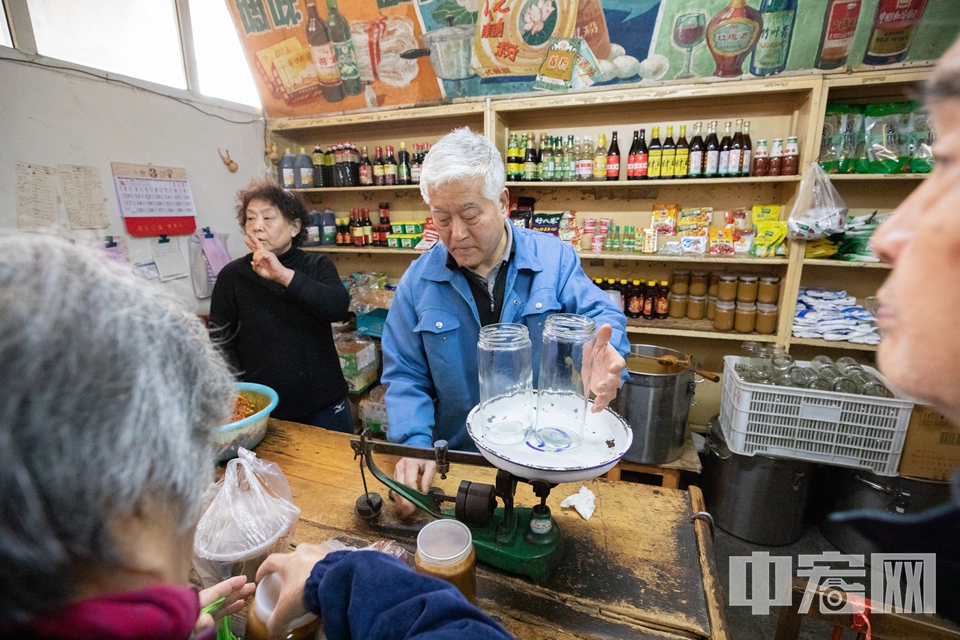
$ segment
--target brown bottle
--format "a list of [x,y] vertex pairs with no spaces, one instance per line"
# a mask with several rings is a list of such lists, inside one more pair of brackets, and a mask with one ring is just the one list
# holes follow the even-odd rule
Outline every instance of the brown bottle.
[[656,289],[655,314],[655,318],[660,319],[664,319],[668,317],[669,297],[669,283],[666,281],[661,281],[659,286]]
[[379,146],[375,146],[375,158],[373,162],[373,180],[374,186],[385,186],[385,182],[384,163],[382,155],[382,148]]
[[654,319],[656,312],[656,302],[658,293],[657,290],[656,281],[651,280],[647,282],[647,284],[645,291],[643,311],[643,319]]
[[394,156],[394,150],[392,146],[388,145],[386,147],[386,154],[383,161],[384,175],[384,185],[391,186],[398,184],[398,167],[397,162]]

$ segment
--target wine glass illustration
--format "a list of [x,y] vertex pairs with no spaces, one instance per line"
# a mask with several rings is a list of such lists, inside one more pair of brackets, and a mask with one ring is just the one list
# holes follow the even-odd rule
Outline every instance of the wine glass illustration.
[[691,71],[692,50],[704,41],[706,22],[706,16],[702,13],[697,12],[678,15],[673,32],[673,38],[675,45],[685,50],[684,69],[674,77],[677,79],[684,79],[696,77]]

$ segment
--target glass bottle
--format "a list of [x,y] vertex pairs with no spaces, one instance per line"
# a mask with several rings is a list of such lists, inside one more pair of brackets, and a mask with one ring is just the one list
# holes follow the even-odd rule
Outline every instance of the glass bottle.
[[662,146],[661,173],[661,178],[666,179],[674,179],[675,173],[676,144],[673,138],[673,126],[667,125],[666,130],[667,134]]
[[397,162],[394,156],[394,148],[388,144],[385,148],[385,156],[383,161],[384,179],[384,184],[388,186],[392,186],[397,184],[398,171]]
[[783,155],[782,138],[777,138],[773,140],[770,152],[767,175],[772,176],[777,176],[781,175],[781,170]]
[[753,159],[752,175],[759,177],[768,175],[770,158],[768,152],[767,141],[764,139],[759,139],[757,145],[756,152]]
[[329,102],[340,102],[347,96],[337,63],[337,59],[335,47],[328,24],[319,15],[315,4],[312,0],[307,2],[307,12],[308,16],[306,32],[323,97]]
[[543,162],[544,160],[543,155],[547,145],[547,137],[545,132],[541,132],[539,142],[537,157],[536,173],[535,180],[538,181],[543,181]]
[[656,312],[656,302],[658,295],[656,281],[650,279],[647,283],[644,301],[643,318],[649,320],[654,319]]
[[649,146],[648,163],[648,177],[651,179],[657,179],[661,178],[662,172],[662,168],[663,146],[660,140],[659,135],[660,130],[659,126],[652,127],[652,138]]
[[524,169],[523,180],[531,182],[536,180],[537,174],[537,168],[539,157],[533,132],[530,132],[527,135],[527,147],[524,156]]
[[594,159],[594,150],[591,136],[585,136],[581,146],[580,159],[580,170],[578,176],[580,181],[590,181],[593,179]]
[[781,175],[797,175],[799,168],[799,156],[798,139],[795,135],[787,138],[787,143],[784,148],[781,169]]
[[636,171],[636,156],[639,140],[639,130],[634,130],[632,142],[628,153],[627,170],[627,180],[634,180]]
[[689,144],[686,137],[686,125],[680,125],[680,134],[676,144],[676,153],[674,163],[674,176],[677,178],[686,178],[688,174],[689,156]]
[[636,154],[636,162],[635,179],[644,180],[648,178],[649,158],[648,148],[645,139],[645,129],[640,129],[639,142]]
[[323,179],[326,187],[332,187],[337,186],[335,176],[335,161],[331,146],[328,145],[324,153]]
[[760,76],[770,75],[782,72],[786,65],[792,39],[797,6],[797,0],[762,0],[759,10],[761,15],[762,29],[753,50],[750,67],[750,71],[753,75]]
[[816,68],[825,70],[842,67],[846,64],[856,31],[861,8],[861,0],[828,0],[822,28],[822,33],[815,61]]
[[725,125],[724,135],[720,143],[719,163],[718,172],[719,177],[728,177],[730,170],[730,153],[732,145],[731,127],[732,123],[728,121]]
[[397,166],[398,170],[397,179],[397,183],[403,185],[407,185],[411,184],[410,171],[410,160],[409,153],[405,146],[405,142],[401,141],[397,159]]
[[382,147],[376,145],[375,150],[375,158],[373,162],[373,166],[374,186],[385,186],[385,178],[384,163],[382,155]]
[[760,12],[747,5],[746,0],[731,0],[729,4],[718,12],[708,23],[706,35],[708,47],[716,63],[715,75],[719,77],[733,77],[741,75],[743,62],[753,48],[761,30],[762,20]]
[[621,156],[618,143],[618,135],[617,131],[613,131],[611,144],[607,151],[606,166],[606,181],[618,181],[620,177],[620,164]]
[[520,157],[519,144],[516,132],[511,132],[508,147],[506,169],[507,180],[512,182],[517,181],[522,173],[521,169],[522,157]]
[[538,382],[537,413],[533,439],[527,441],[532,447],[547,451],[560,451],[576,448],[582,443],[589,393],[584,382],[591,379],[590,359],[584,359],[584,350],[593,348],[597,324],[593,319],[575,314],[553,314],[546,319],[543,334]]
[[522,324],[496,323],[481,328],[478,346],[478,362],[480,389],[479,419],[473,426],[481,431],[473,434],[492,444],[501,445],[516,444],[522,442],[534,419],[532,360],[532,345],[527,327]]
[[359,170],[359,182],[361,186],[371,186],[374,184],[373,177],[373,166],[369,158],[367,148],[365,145],[362,149],[362,153]]
[[716,133],[717,122],[713,121],[708,124],[708,134],[705,144],[706,150],[705,159],[706,157],[705,167],[703,175],[708,178],[714,178],[718,176],[719,172],[720,150],[720,145]]
[[742,171],[742,162],[743,158],[742,154],[743,146],[742,119],[737,119],[735,132],[731,142],[728,176],[733,177],[738,177]]
[[606,169],[607,159],[606,138],[606,134],[599,134],[596,148],[594,152],[593,171],[593,181],[599,181],[606,180]]
[[749,133],[750,121],[744,121],[743,128],[743,140],[741,154],[741,171],[740,175],[745,177],[749,176],[752,162],[752,149],[753,147],[752,140]]
[[701,122],[694,122],[694,135],[689,145],[688,164],[688,177],[695,178],[701,176],[705,169],[705,160],[706,148],[701,133]]
[[337,0],[326,0],[330,33],[333,41],[337,67],[341,78],[344,89],[347,95],[358,95],[363,91],[357,57],[349,25],[343,15],[339,12]]
[[423,159],[422,145],[418,144],[415,144],[413,157],[411,161],[411,184],[420,184]]
[[575,142],[575,137],[572,135],[568,135],[567,144],[564,150],[564,157],[563,180],[570,182],[576,180],[577,172],[577,156]]
[[545,141],[545,145],[541,152],[541,179],[544,181],[554,181],[556,178],[556,159],[552,135],[548,136]]
[[327,186],[324,184],[323,167],[323,153],[319,144],[316,144],[311,157],[313,168],[313,187],[322,187]]

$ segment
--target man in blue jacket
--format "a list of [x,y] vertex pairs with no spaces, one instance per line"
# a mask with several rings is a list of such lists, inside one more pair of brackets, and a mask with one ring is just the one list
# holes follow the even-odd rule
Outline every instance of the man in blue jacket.
[[[423,164],[420,187],[442,242],[415,261],[401,279],[383,332],[385,398],[390,426],[388,437],[393,442],[429,448],[438,439],[446,439],[453,450],[475,450],[465,427],[466,416],[479,401],[477,346],[481,327],[497,322],[526,324],[533,347],[534,376],[539,369],[539,353],[545,319],[553,313],[576,313],[594,318],[599,326],[593,357],[596,364],[587,386],[596,395],[594,411],[603,410],[616,395],[622,379],[629,342],[625,332],[626,319],[622,311],[584,274],[576,251],[548,234],[513,227],[508,218],[509,193],[505,186],[504,164],[495,145],[464,127],[442,138],[431,150]],[[436,471],[434,462],[402,458],[394,471],[397,481],[428,491]],[[399,514],[411,515],[415,508],[403,499],[396,500]]]

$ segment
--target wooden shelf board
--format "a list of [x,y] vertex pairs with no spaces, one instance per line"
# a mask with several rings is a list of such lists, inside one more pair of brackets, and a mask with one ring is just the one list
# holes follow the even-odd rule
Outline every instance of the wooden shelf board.
[[506,186],[510,188],[533,188],[537,189],[550,188],[578,188],[582,189],[623,188],[640,188],[652,186],[723,185],[762,183],[778,183],[797,182],[801,181],[801,176],[768,176],[758,177],[752,176],[750,177],[726,178],[694,178],[674,179],[622,180],[616,181],[533,182],[508,182]]
[[768,265],[787,265],[789,258],[753,258],[746,256],[740,256],[728,257],[692,254],[677,255],[647,254],[631,252],[605,252],[597,253],[581,250],[579,254],[582,261],[602,259],[603,260],[617,260],[663,262],[705,263],[714,264],[745,264]]
[[332,187],[308,188],[290,189],[290,191],[306,194],[317,193],[335,193],[340,192],[344,193],[357,192],[383,192],[396,191],[415,190],[419,191],[420,184],[413,184],[411,185],[370,186]]
[[922,181],[931,174],[922,174],[909,173],[907,174],[827,174],[831,181],[883,181],[887,182],[908,181]]
[[891,264],[879,262],[853,262],[841,260],[825,259],[804,259],[803,264],[804,267],[810,266],[821,267],[846,267],[888,270],[892,268]]
[[483,116],[487,107],[483,101],[472,101],[459,103],[435,106],[369,110],[351,113],[272,119],[269,123],[272,132],[293,132],[321,128],[374,124],[386,121],[406,120],[441,119],[460,120],[474,116]]
[[863,351],[874,352],[878,350],[878,346],[874,345],[860,344],[843,341],[830,341],[819,339],[795,338],[790,338],[790,345],[799,345],[823,348],[844,349],[859,351]]
[[408,255],[415,258],[425,253],[411,249],[401,249],[371,246],[363,247],[343,247],[324,245],[322,246],[316,246],[302,247],[303,251],[308,251],[330,253],[343,253],[363,255],[364,254],[389,254]]
[[689,337],[709,339],[734,340],[742,341],[749,340],[764,342],[776,342],[776,335],[744,334],[733,331],[729,332],[720,332],[713,329],[711,320],[669,319],[657,320],[627,319],[627,333]]

